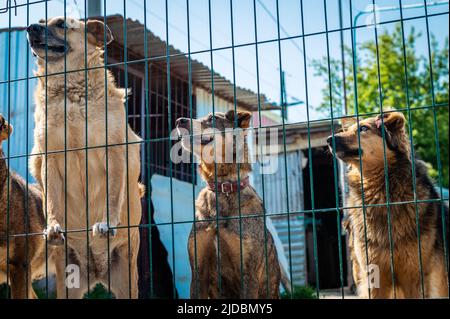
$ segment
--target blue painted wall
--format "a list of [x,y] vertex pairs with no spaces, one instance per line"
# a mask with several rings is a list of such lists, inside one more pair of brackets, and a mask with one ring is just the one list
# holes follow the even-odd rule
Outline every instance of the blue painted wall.
[[33,70],[35,67],[34,58],[29,49],[25,31],[16,31],[8,32],[2,31],[0,35],[0,112],[14,127],[13,133],[9,140],[4,142],[2,146],[4,154],[11,157],[9,162],[10,168],[14,170],[24,177],[26,176],[28,171],[27,164],[27,156],[31,151],[33,141],[34,119],[33,120],[34,107],[33,94],[36,83],[36,79],[27,79],[27,77],[33,77]]

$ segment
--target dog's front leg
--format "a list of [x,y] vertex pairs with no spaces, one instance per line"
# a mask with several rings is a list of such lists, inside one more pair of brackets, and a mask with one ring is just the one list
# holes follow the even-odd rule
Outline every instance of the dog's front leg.
[[109,148],[108,157],[108,171],[105,173],[108,174],[108,197],[109,209],[104,212],[102,217],[102,221],[94,224],[93,229],[93,235],[106,238],[108,235],[115,236],[117,231],[115,227],[117,227],[121,220],[121,213],[126,210],[127,200],[127,196],[131,193],[126,189],[127,165],[125,156],[126,152],[125,146],[114,146]]
[[[262,280],[258,275],[259,269],[255,263],[258,259],[257,253],[253,252],[244,253],[244,258],[243,265],[244,263],[243,276],[243,286],[240,295],[240,299],[258,299],[259,295],[260,288]],[[249,248],[244,246],[244,251]]]
[[[206,299],[212,295],[218,296],[217,282],[215,279],[216,275],[214,271],[217,267],[213,232],[203,224],[196,224],[191,231],[188,243],[188,250],[192,277],[190,289],[190,299]],[[193,230],[195,226],[197,230]]]
[[47,214],[47,227],[44,231],[44,234],[49,244],[55,246],[59,246],[64,244],[65,238],[63,232],[64,222],[61,227],[61,221],[64,221],[64,187],[63,178],[60,173],[58,167],[58,160],[57,155],[47,155],[47,159],[42,160],[41,174],[42,178],[41,180],[44,191],[43,202],[44,200],[44,214]]
[[23,264],[18,263],[16,264],[10,264],[10,271],[9,269],[11,281],[10,286],[11,284],[11,295],[12,299],[27,299],[27,287],[26,283],[27,281],[26,277],[28,276],[28,280],[30,280],[30,273],[27,269],[29,265]]

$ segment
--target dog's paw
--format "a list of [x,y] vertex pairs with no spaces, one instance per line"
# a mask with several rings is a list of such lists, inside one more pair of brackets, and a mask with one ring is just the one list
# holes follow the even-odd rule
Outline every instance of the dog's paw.
[[93,225],[93,236],[96,237],[105,238],[108,236],[108,232],[110,236],[113,237],[116,235],[116,229],[111,229],[109,228],[107,223],[105,222],[101,222]]
[[44,238],[46,238],[49,245],[56,246],[60,246],[64,244],[65,242],[65,238],[63,232],[63,231],[60,225],[56,223],[56,224],[48,226],[48,228],[44,230],[43,235],[44,233]]

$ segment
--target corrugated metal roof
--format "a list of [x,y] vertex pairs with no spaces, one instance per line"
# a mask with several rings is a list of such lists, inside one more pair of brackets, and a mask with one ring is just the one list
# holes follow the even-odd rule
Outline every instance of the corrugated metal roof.
[[[147,44],[148,52],[145,56],[144,31],[144,25],[138,21],[128,18],[126,21],[126,26],[127,34],[126,39],[128,52],[133,54],[140,59],[147,57],[151,63],[157,64],[164,68],[166,67],[166,53],[167,46],[166,42],[147,29]],[[213,92],[213,88],[212,73],[214,81],[214,93],[215,95],[228,101],[234,104],[234,84],[223,76],[216,72],[212,72],[212,70],[201,62],[191,58],[191,76],[193,85],[200,87],[211,93]],[[177,49],[170,45],[169,46],[170,68],[172,73],[176,74],[181,78],[188,80],[189,75],[188,68],[189,59],[188,54]],[[250,111],[258,111],[258,94],[248,89],[236,86],[236,103],[240,107]],[[106,21],[114,36],[115,43],[123,47],[125,43],[124,30],[124,21],[123,16],[119,15],[106,16]],[[271,110],[280,109],[279,105],[269,102],[264,94],[260,94],[259,99],[261,110]],[[15,27],[12,31],[20,31],[26,29],[21,27]],[[93,17],[89,19],[97,19],[103,21],[104,17]],[[0,33],[4,32],[8,32],[8,29],[0,29]]]
[[[278,141],[279,145],[286,144],[287,148],[293,150],[297,150],[294,144],[298,144],[299,139],[306,141],[309,139],[313,142],[311,147],[325,146],[327,137],[332,134],[332,122],[329,120],[321,120],[319,121],[309,122],[309,127],[307,122],[295,123],[285,123],[284,129],[282,124],[264,126],[266,130],[261,132],[266,135],[266,141],[270,140],[271,129],[278,129]],[[335,133],[340,130],[340,124],[335,120],[333,124]],[[255,131],[258,140],[260,132],[256,130]],[[279,151],[284,153],[284,148],[280,147]],[[309,148],[309,145],[305,146]]]
[[[130,51],[140,58],[147,57],[152,63],[156,63],[165,68],[167,62],[166,55],[167,43],[147,29],[147,44],[148,52],[145,56],[144,31],[144,25],[137,20],[127,19],[126,26],[127,34],[126,38],[127,50]],[[234,102],[234,84],[230,81],[218,73],[214,72],[212,78],[212,72],[210,68],[195,59],[191,59],[191,75],[193,85],[200,87],[209,92],[213,92],[213,78],[214,82],[214,94],[230,102]],[[169,46],[170,68],[172,72],[182,78],[187,80],[189,76],[188,67],[189,60],[188,54],[177,49],[170,45]],[[239,106],[250,111],[258,111],[258,95],[251,90],[240,87],[236,87],[236,101]],[[124,18],[120,15],[114,15],[106,17],[107,23],[113,34],[116,42],[123,47],[125,42],[124,32]],[[264,94],[260,94],[260,104],[262,110],[279,109],[278,106],[268,101]],[[98,19],[103,21],[103,17],[91,18]]]

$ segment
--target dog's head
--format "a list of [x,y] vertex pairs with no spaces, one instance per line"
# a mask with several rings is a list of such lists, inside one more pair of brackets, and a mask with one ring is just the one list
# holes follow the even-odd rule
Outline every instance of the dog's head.
[[[327,142],[331,151],[334,149],[336,156],[346,162],[353,164],[359,163],[359,155],[361,152],[361,160],[365,166],[373,167],[385,164],[384,163],[383,126],[384,128],[384,135],[386,143],[386,157],[389,163],[400,155],[408,155],[408,145],[407,136],[405,130],[405,118],[403,114],[398,112],[392,112],[383,114],[383,119],[381,116],[373,117],[361,120],[358,125],[355,120],[348,120],[343,123],[344,131],[335,135],[333,144],[332,136],[328,137]],[[358,143],[358,132],[360,139]]]
[[[0,114],[0,143],[9,138],[9,137],[12,133],[13,129],[11,125],[6,121],[4,117]],[[1,148],[1,143],[0,146]]]
[[42,20],[36,24],[32,24],[27,28],[28,40],[34,55],[39,59],[48,61],[49,64],[62,64],[66,55],[68,60],[73,59],[79,59],[84,56],[85,48],[85,33],[88,45],[88,52],[96,48],[103,48],[105,43],[108,44],[114,40],[111,31],[103,22],[96,20],[89,20],[86,22],[73,18],[55,17],[46,21]]
[[[209,163],[213,162],[220,163],[234,163],[239,157],[244,156],[247,149],[246,134],[246,130],[250,125],[251,113],[243,111],[235,112],[231,110],[226,113],[217,112],[198,119],[180,118],[176,121],[176,125],[178,132],[182,139],[182,146],[188,151],[192,151],[202,162]],[[191,135],[193,143],[191,148]]]

